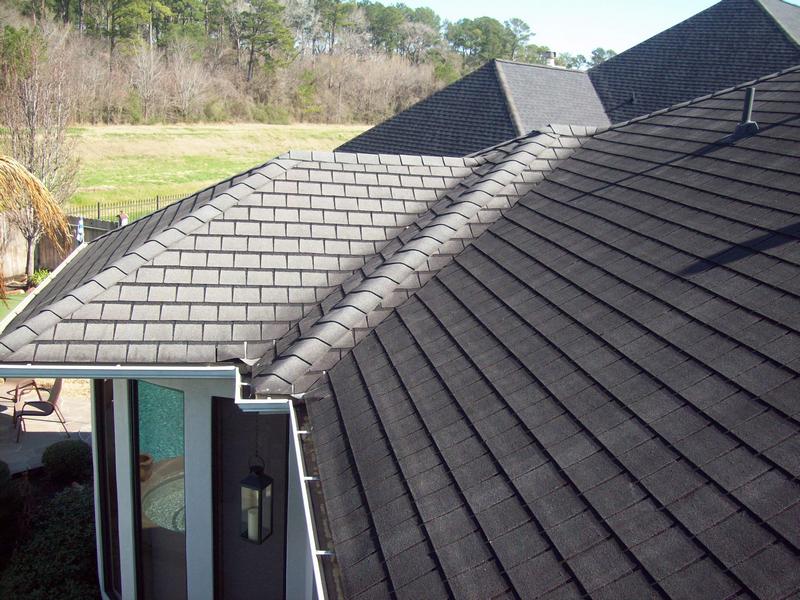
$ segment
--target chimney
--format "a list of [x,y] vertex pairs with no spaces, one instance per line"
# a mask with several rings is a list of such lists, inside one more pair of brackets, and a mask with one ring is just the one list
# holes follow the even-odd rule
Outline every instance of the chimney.
[[555,58],[556,60],[556,52],[553,51],[549,51],[545,53],[546,63],[546,65],[551,67],[555,67],[556,65]]

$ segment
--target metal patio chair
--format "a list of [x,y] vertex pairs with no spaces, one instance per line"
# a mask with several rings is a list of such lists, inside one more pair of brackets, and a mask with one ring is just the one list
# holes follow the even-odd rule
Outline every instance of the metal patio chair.
[[62,379],[56,379],[45,400],[42,396],[42,390],[37,386],[34,386],[39,400],[32,401],[20,400],[15,404],[14,411],[13,422],[17,429],[16,443],[19,442],[21,432],[25,430],[25,420],[53,420],[47,418],[54,414],[62,426],[68,438],[71,436],[67,429],[64,417],[59,407],[63,381]]

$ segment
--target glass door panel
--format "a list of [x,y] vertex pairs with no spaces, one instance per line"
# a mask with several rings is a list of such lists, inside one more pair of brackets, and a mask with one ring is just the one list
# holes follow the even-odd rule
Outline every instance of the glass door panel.
[[178,600],[187,598],[186,520],[184,458],[185,454],[184,392],[143,381],[133,381],[131,389],[134,454],[138,463],[134,468],[134,486],[136,490],[136,509],[139,597],[145,600]]

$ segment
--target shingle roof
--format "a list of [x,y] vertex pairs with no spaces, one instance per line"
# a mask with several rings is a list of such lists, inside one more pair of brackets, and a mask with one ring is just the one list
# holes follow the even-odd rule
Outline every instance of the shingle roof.
[[548,127],[545,132],[513,140],[480,156],[482,163],[473,174],[449,190],[443,198],[422,214],[373,258],[335,289],[276,343],[275,353],[267,353],[253,370],[255,392],[284,392],[305,390],[319,378],[321,372],[337,362],[341,356],[459,253],[550,171],[558,161],[567,158],[579,145],[585,128],[573,127]]
[[463,155],[555,122],[605,127],[609,122],[620,122],[790,67],[800,62],[800,7],[780,0],[723,0],[710,8],[585,72],[500,61],[492,61],[448,87],[342,145],[340,151],[431,153],[447,155]]
[[610,124],[600,100],[586,72],[539,65],[533,65],[497,60],[497,67],[508,87],[509,102],[515,109],[519,116],[521,133],[538,130],[550,123],[564,123],[602,127]]
[[[289,374],[275,366],[286,386],[313,384],[320,372],[310,367],[324,365],[352,344],[491,223],[553,163],[578,145],[570,128],[511,143],[470,158],[293,152],[90,243],[0,335],[0,360],[8,362],[63,363],[179,363],[206,364],[231,359],[256,362],[267,376],[273,372],[270,363],[278,352],[283,363],[296,361]],[[504,172],[513,164],[519,167],[503,188],[484,200],[481,209],[438,245],[401,280],[381,292],[383,300],[368,315],[332,326],[343,305],[364,309],[364,290],[378,294],[375,284],[388,268],[398,278],[398,267],[389,265],[401,252],[411,255],[412,235],[439,220],[452,221],[450,191],[459,193],[482,181],[478,175],[491,168]],[[525,165],[514,163],[523,143],[538,150]],[[313,344],[322,344],[331,353],[308,354]]]
[[340,146],[337,151],[350,152],[424,154],[450,156],[463,156],[517,136],[521,133],[514,126],[509,107],[493,62],[489,63],[395,116]]
[[327,512],[346,598],[426,597],[787,598],[800,594],[800,129],[800,67],[758,83],[754,114],[762,129],[755,135],[721,144],[739,120],[743,90],[729,91],[602,132],[588,141],[366,337],[329,372],[329,382],[309,395],[308,405]]
[[506,141],[519,135],[541,130],[552,124],[570,124],[595,127],[609,125],[601,104],[585,72],[496,60],[488,62],[480,68],[424,100],[340,146],[338,151],[357,152],[422,153],[449,156],[463,156]]
[[800,49],[796,36],[800,19],[800,7],[777,0],[723,0],[717,4],[666,30],[590,70],[589,75],[611,121],[619,122],[783,69],[800,63]]

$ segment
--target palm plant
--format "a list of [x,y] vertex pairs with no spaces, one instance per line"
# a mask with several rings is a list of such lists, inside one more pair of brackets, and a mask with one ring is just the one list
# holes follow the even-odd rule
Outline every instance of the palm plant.
[[[28,210],[32,211],[36,218],[42,225],[45,235],[63,252],[66,248],[70,232],[67,218],[61,207],[38,178],[27,170],[23,165],[11,157],[0,155],[0,212],[5,213]],[[0,298],[5,298],[6,293],[4,275],[0,263]]]

